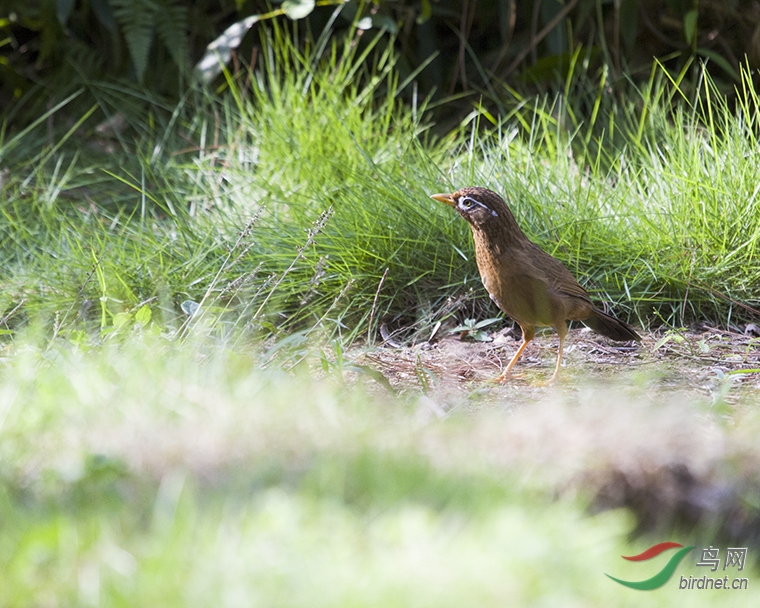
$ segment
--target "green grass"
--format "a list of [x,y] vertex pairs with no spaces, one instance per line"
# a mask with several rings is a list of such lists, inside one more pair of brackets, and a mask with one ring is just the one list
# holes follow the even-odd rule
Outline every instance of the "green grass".
[[[171,112],[123,90],[101,85],[102,113],[116,115],[118,99],[127,98],[119,111],[139,135],[133,142],[119,132],[110,140],[93,132],[88,119],[66,124],[65,107],[41,118],[38,127],[0,140],[3,180],[0,242],[3,291],[0,303],[8,328],[41,321],[64,332],[109,330],[147,302],[160,328],[177,331],[185,320],[179,306],[185,299],[204,304],[204,318],[223,334],[240,330],[256,335],[317,329],[346,340],[375,335],[380,324],[415,331],[451,314],[489,316],[496,314],[479,283],[466,223],[428,198],[429,193],[478,183],[504,193],[528,235],[570,267],[592,294],[612,303],[617,314],[641,323],[681,325],[698,319],[726,325],[751,318],[758,306],[757,277],[757,96],[748,85],[732,109],[707,80],[690,102],[681,99],[678,83],[656,74],[641,92],[620,101],[605,90],[567,90],[573,99],[520,100],[511,114],[500,121],[478,110],[453,133],[438,136],[426,122],[425,104],[404,105],[391,54],[372,45],[342,49],[328,45],[319,62],[315,50],[302,55],[275,29],[257,72],[231,77],[219,93],[195,91]],[[53,139],[40,127],[61,122],[64,134]],[[579,111],[584,102],[594,108],[585,122]]]

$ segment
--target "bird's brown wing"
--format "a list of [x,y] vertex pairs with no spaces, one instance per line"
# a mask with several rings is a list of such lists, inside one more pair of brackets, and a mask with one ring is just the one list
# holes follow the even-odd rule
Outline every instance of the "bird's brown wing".
[[533,259],[533,268],[539,268],[541,275],[557,298],[563,300],[561,305],[564,309],[568,319],[581,320],[591,315],[595,307],[590,295],[575,279],[572,273],[556,258],[543,251],[536,245],[532,243],[527,253]]
[[573,278],[573,282],[572,283],[568,280],[562,282],[556,285],[558,290],[562,293],[566,295],[583,299],[584,301],[591,302],[590,294]]
[[534,259],[533,267],[539,269],[545,281],[555,291],[564,295],[579,298],[584,301],[591,304],[592,302],[590,295],[577,281],[570,271],[558,260],[531,243],[532,247],[528,254]]

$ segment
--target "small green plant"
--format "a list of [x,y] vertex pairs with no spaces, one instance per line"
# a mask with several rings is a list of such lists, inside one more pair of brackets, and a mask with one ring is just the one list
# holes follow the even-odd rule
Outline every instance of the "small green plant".
[[466,319],[463,324],[448,330],[448,334],[460,334],[461,337],[468,337],[480,342],[491,342],[494,338],[487,332],[482,330],[502,320],[501,318],[494,318],[479,320],[473,318],[471,319]]

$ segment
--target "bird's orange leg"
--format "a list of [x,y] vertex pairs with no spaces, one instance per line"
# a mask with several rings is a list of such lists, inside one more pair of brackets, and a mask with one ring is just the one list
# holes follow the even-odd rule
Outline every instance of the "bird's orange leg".
[[555,370],[552,376],[548,382],[551,383],[557,379],[560,369],[563,355],[564,341],[568,331],[567,323],[562,320],[562,323],[555,326],[555,330],[556,329],[559,336],[559,348],[557,360]]
[[522,332],[522,342],[505,369],[498,377],[493,380],[495,382],[504,382],[509,376],[513,367],[523,352],[527,345],[535,336],[535,328],[527,328],[520,325]]

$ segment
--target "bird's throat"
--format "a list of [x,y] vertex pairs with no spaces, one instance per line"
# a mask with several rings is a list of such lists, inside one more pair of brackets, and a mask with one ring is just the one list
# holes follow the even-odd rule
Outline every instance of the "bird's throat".
[[477,256],[499,257],[508,249],[512,247],[518,247],[523,243],[528,242],[527,238],[513,219],[505,216],[498,221],[487,222],[481,225],[471,225]]

